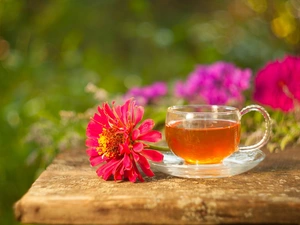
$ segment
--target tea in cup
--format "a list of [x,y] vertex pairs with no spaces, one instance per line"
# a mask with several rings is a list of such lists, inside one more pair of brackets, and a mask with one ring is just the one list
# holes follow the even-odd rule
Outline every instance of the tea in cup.
[[[179,106],[173,106],[168,108],[167,112],[165,130],[166,142],[173,153],[177,156],[183,159],[186,163],[193,164],[215,164],[221,162],[236,151],[252,151],[265,145],[269,139],[271,130],[270,123],[271,120],[269,115],[263,107],[256,105],[251,105],[239,111],[237,108],[229,106],[205,105],[183,105]],[[266,129],[263,138],[257,143],[255,145],[239,147],[241,132],[241,120],[242,116],[251,111],[258,111],[264,116]]]

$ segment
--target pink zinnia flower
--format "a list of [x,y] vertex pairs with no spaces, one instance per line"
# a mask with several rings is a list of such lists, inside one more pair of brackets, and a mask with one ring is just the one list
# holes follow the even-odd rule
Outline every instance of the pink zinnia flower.
[[283,61],[278,61],[270,62],[263,68],[259,71],[256,77],[255,82],[255,88],[253,98],[258,102],[262,104],[267,105],[275,109],[279,109],[285,112],[288,112],[294,109],[296,101],[300,101],[300,58],[293,56],[286,56]]
[[112,174],[115,180],[121,180],[128,178],[131,182],[135,182],[137,178],[141,181],[145,181],[144,180],[138,168],[138,165],[145,174],[150,177],[154,175],[147,159],[158,162],[163,160],[163,156],[160,152],[150,149],[148,145],[144,142],[156,142],[161,140],[161,133],[152,129],[154,126],[154,121],[150,119],[145,120],[139,125],[137,125],[141,122],[144,112],[143,107],[136,105],[134,100],[130,99],[124,105],[116,106],[113,104],[111,108],[108,103],[104,103],[102,107],[98,107],[98,113],[96,113],[89,123],[86,132],[87,137],[86,144],[87,148],[87,153],[90,157],[90,162],[92,166],[102,165],[97,170],[97,174],[105,180],[107,180]]

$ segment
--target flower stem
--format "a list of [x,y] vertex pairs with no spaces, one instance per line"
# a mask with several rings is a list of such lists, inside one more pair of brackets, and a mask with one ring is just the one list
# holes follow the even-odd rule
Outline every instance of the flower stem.
[[148,145],[150,149],[164,151],[170,151],[169,147],[165,146],[160,146],[152,145]]

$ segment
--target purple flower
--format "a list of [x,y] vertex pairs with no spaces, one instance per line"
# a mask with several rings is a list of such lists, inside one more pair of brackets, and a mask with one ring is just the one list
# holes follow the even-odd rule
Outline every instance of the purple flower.
[[125,100],[130,99],[128,98],[134,97],[138,104],[143,106],[148,104],[155,100],[156,99],[163,96],[167,94],[167,87],[166,83],[162,82],[156,82],[151,85],[142,87],[134,87],[127,92],[124,96]]
[[255,82],[255,89],[253,97],[256,101],[262,104],[267,105],[275,109],[279,109],[285,112],[293,110],[295,106],[295,102],[300,100],[300,57],[291,56],[287,56],[281,61],[277,61],[270,62],[263,68],[259,71],[256,77]]
[[251,70],[247,69],[243,70],[234,66],[233,64],[224,62],[217,62],[210,65],[198,65],[192,73],[190,74],[185,82],[180,81],[176,83],[175,90],[175,95],[183,98],[190,102],[194,102],[203,101],[208,104],[225,104],[230,101],[241,102],[244,100],[243,91],[249,88],[249,86],[251,75]]

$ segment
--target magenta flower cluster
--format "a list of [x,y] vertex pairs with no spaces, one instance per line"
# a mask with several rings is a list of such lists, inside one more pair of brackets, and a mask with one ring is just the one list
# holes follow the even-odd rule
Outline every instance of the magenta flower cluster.
[[[245,90],[249,89],[252,75],[252,71],[248,68],[244,69],[238,68],[234,64],[222,61],[220,61],[209,65],[200,64],[190,73],[185,81],[179,81],[175,84],[174,93],[177,98],[186,100],[187,103],[194,104],[235,104],[242,103],[245,99]],[[266,106],[286,112],[294,110],[297,105],[300,107],[300,57],[288,55],[282,59],[268,62],[265,66],[260,69],[255,76],[254,82],[252,99],[258,103]],[[125,96],[125,100],[134,97],[139,105],[146,105],[152,103],[159,98],[166,95],[168,91],[166,83],[162,82],[157,82],[151,85],[142,87],[135,87],[129,90]]]
[[124,95],[124,99],[126,100],[131,98],[134,97],[137,103],[138,104],[144,106],[167,94],[168,91],[167,84],[163,82],[156,82],[151,85],[146,86],[142,87],[135,87],[131,89]]
[[231,63],[223,62],[217,62],[210,65],[198,65],[192,73],[190,74],[185,82],[181,81],[176,83],[175,91],[175,95],[178,97],[183,98],[189,102],[195,103],[218,104],[226,104],[232,102],[242,102],[244,99],[243,95],[243,91],[249,88],[251,75],[252,73],[250,69],[243,70],[239,68],[235,67],[235,65]]

